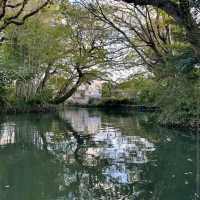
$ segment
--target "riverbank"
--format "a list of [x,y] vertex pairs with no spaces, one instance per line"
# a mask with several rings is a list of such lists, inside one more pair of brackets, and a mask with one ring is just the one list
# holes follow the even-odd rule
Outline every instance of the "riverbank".
[[24,104],[11,106],[3,107],[0,108],[0,114],[7,114],[24,113],[40,113],[53,112],[57,110],[58,108],[59,107],[54,105],[48,104],[39,104],[33,105],[25,104],[24,102]]
[[151,115],[150,120],[146,123],[153,124],[157,124],[162,127],[164,127],[170,129],[175,129],[185,131],[185,130],[189,130],[195,132],[197,131],[200,126],[200,120],[190,120],[183,122],[176,122],[172,121],[164,122],[165,121],[159,119],[159,117],[162,113],[160,108],[156,106],[138,105],[131,104],[126,102],[116,101],[118,102],[103,102],[96,104],[67,104],[62,104],[58,106],[50,104],[29,104],[23,103],[5,107],[0,109],[0,114],[6,114],[27,113],[40,113],[55,112],[60,109],[63,109],[68,107],[81,108],[89,108],[93,109],[95,108],[108,111],[109,110],[116,110],[118,109],[126,111],[145,112],[151,113]]
[[162,109],[156,106],[137,105],[129,104],[121,104],[115,103],[103,104],[99,103],[101,104],[86,104],[88,105],[73,104],[65,105],[65,107],[74,108],[89,108],[94,109],[94,108],[106,111],[115,110],[115,111],[118,109],[126,111],[130,111],[141,112],[150,113],[149,121],[146,123],[152,124],[156,124],[162,127],[164,127],[170,129],[174,129],[184,131],[190,130],[188,131],[196,132],[200,126],[200,120],[194,119],[196,120],[192,119],[182,122],[184,121],[180,122],[171,120],[171,121],[164,122],[164,120],[160,120],[160,116],[162,113]]
[[157,106],[148,105],[140,104],[137,103],[133,100],[125,98],[120,99],[112,98],[104,98],[98,101],[92,101],[86,104],[72,103],[68,102],[66,105],[66,106],[75,107],[83,107],[87,108],[89,107],[108,108],[114,108],[114,109],[119,107],[120,108],[129,109],[141,112],[156,112],[160,111],[160,108]]
[[102,107],[120,107],[129,109],[140,112],[148,112],[152,113],[153,116],[151,121],[149,122],[158,124],[163,127],[171,129],[176,129],[184,131],[185,130],[189,130],[195,132],[200,128],[200,119],[192,117],[190,119],[189,117],[185,118],[182,119],[181,117],[177,120],[178,119],[169,118],[166,115],[166,108],[157,106],[149,105],[143,105],[133,104],[136,102],[129,100],[125,99],[120,100],[114,99],[107,99],[103,101],[97,106]]
[[69,104],[71,105],[66,105],[66,107],[74,107],[91,108],[108,108],[113,109],[111,108],[115,109],[118,108],[125,109],[129,109],[140,112],[159,112],[160,110],[160,108],[155,106],[149,106],[141,105],[137,105],[121,104],[106,104],[108,105],[100,104],[95,105],[93,104],[82,105],[74,104],[75,105]]
[[200,131],[200,118],[199,120],[184,122],[186,123],[173,123],[175,122],[167,123],[159,123],[160,126],[170,129],[174,129],[183,131],[187,131],[188,130],[194,132]]

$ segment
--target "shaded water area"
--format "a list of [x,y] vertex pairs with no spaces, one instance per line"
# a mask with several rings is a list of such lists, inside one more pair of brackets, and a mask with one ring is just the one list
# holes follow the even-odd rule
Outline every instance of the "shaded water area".
[[103,110],[76,108],[68,108],[66,110],[51,114],[23,114],[3,116],[0,117],[0,200],[118,200],[195,200],[199,199],[200,186],[199,173],[200,168],[199,157],[200,152],[198,135],[186,136],[190,134],[158,127],[147,125],[148,115],[122,110]]

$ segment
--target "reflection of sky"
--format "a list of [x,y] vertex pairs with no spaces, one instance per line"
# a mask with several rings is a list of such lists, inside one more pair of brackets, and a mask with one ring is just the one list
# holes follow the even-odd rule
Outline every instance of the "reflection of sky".
[[117,181],[115,182],[122,183],[128,183],[129,181],[129,177],[128,173],[125,172],[127,171],[126,168],[125,164],[121,164],[123,165],[112,165],[106,168],[104,172],[103,172],[107,177],[107,181],[112,181],[113,179]]
[[99,116],[89,116],[89,114],[87,110],[81,110],[77,111],[73,111],[61,112],[60,115],[61,118],[70,122],[74,130],[78,132],[82,132],[90,134],[93,134],[97,132],[101,126],[101,120]]
[[[112,164],[108,166],[104,169],[103,174],[107,176],[107,181],[114,181],[120,183],[129,183],[133,181],[137,181],[136,177],[139,175],[134,176],[127,166],[129,164],[143,164],[148,162],[147,151],[155,151],[154,145],[144,138],[137,136],[126,136],[121,133],[119,129],[116,129],[112,127],[105,127],[105,129],[101,128],[101,129],[98,133],[94,135],[93,139],[95,142],[104,143],[103,147],[89,148],[86,154],[93,155],[99,158],[104,159],[110,159]],[[136,168],[134,173],[138,174],[138,169]]]
[[101,121],[101,116],[90,116],[87,110],[79,110],[75,111],[67,110],[66,113],[61,113],[61,117],[71,123],[72,127],[82,135],[87,134],[91,134],[90,143],[85,147],[84,145],[85,150],[83,156],[85,161],[84,165],[92,166],[96,166],[99,164],[94,160],[109,160],[110,164],[104,167],[102,172],[107,178],[108,183],[112,180],[114,180],[119,183],[128,183],[137,180],[139,176],[138,174],[138,168],[135,168],[134,175],[127,166],[131,164],[134,165],[140,164],[144,164],[148,162],[148,158],[147,153],[155,150],[154,144],[150,142],[146,139],[139,136],[129,136],[123,135],[119,128],[114,128],[112,125],[103,123]]
[[110,127],[110,132],[104,132],[104,130],[102,130],[93,137],[93,141],[97,143],[102,143],[105,145],[102,147],[90,148],[88,154],[92,154],[106,158],[112,159],[114,163],[125,162],[138,164],[136,163],[144,163],[148,162],[148,160],[146,154],[149,151],[154,151],[154,145],[145,139],[137,136],[124,136],[118,131],[111,132],[111,131]]

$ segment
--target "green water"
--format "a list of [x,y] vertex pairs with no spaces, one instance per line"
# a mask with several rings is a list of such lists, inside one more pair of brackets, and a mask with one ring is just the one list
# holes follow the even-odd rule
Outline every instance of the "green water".
[[115,109],[102,111],[89,109],[73,109],[71,108],[54,114],[23,114],[4,116],[0,116],[0,200],[118,200],[195,200],[199,199],[200,186],[199,173],[200,168],[199,153],[199,144],[198,135],[188,136],[190,134],[147,125],[148,115],[131,112]]

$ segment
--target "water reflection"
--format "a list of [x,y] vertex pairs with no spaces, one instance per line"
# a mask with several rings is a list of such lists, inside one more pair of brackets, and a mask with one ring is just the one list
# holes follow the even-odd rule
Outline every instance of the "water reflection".
[[0,132],[0,145],[6,145],[15,143],[15,130],[14,128],[15,124],[11,123],[4,123],[0,126],[2,126]]
[[182,137],[178,133],[164,129],[160,129],[153,127],[148,127],[143,124],[148,118],[144,115],[138,115],[128,112],[104,112],[96,110],[78,109],[68,109],[54,115],[47,114],[41,115],[26,115],[8,116],[0,119],[0,199],[5,200],[74,200],[78,199],[85,200],[104,199],[108,200],[123,199],[142,199],[147,200],[151,199],[172,200],[182,199],[183,200],[198,199],[197,180],[196,159],[196,150],[195,141],[191,138]]
[[85,134],[95,134],[101,127],[101,116],[99,115],[89,115],[89,114],[88,110],[84,109],[78,110],[69,110],[64,112],[60,112],[59,114],[60,118],[66,121],[66,120],[70,123],[72,127],[75,131],[84,133]]

